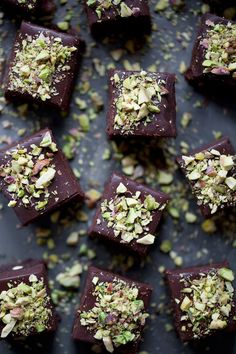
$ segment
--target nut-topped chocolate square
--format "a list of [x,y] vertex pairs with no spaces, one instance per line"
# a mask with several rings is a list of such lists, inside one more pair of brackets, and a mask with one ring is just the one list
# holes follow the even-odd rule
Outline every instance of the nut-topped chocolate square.
[[110,138],[125,137],[176,137],[176,112],[175,89],[175,75],[166,73],[152,73],[144,71],[137,72],[131,71],[111,70],[109,73],[109,106],[107,116],[107,131]]
[[86,284],[81,300],[79,309],[76,315],[73,331],[73,338],[91,345],[95,344],[99,345],[108,352],[112,353],[133,354],[137,354],[147,317],[148,317],[147,308],[151,297],[152,289],[148,284],[137,282],[132,280],[98,268],[90,267],[88,273]]
[[176,330],[182,341],[190,341],[207,337],[224,330],[231,331],[236,331],[235,310],[235,290],[233,285],[234,275],[233,271],[229,267],[228,261],[218,264],[174,270],[167,270],[166,273],[167,284],[170,291]]
[[193,193],[197,197],[197,202],[201,209],[203,215],[208,217],[214,214],[218,211],[227,207],[231,207],[236,205],[236,160],[235,151],[231,143],[228,138],[223,138],[219,140],[195,150],[189,154],[178,157],[177,160],[183,172],[191,185]]
[[117,243],[141,255],[145,255],[150,247],[155,241],[155,233],[163,212],[169,200],[169,196],[164,193],[156,191],[148,187],[138,183],[123,176],[113,173],[108,182],[106,183],[101,203],[98,207],[89,231],[90,236],[106,241]]
[[227,86],[236,86],[236,56],[235,52],[236,44],[235,38],[236,34],[236,23],[220,17],[211,14],[207,14],[202,17],[201,23],[196,40],[194,45],[190,67],[186,73],[186,78],[190,81],[199,85],[215,83]]
[[33,222],[41,216],[46,214],[68,202],[83,200],[83,193],[78,182],[71,169],[65,157],[57,145],[50,130],[45,129],[12,145],[6,149],[0,151],[0,187],[6,197],[9,201],[8,206],[13,208],[23,225]]
[[0,320],[0,339],[14,339],[25,338],[34,335],[38,335],[42,333],[46,333],[55,331],[58,321],[50,298],[50,294],[45,266],[43,261],[37,261],[29,260],[19,264],[4,266],[0,267],[0,307],[1,311]]
[[27,101],[52,107],[62,111],[67,111],[69,108],[70,100],[78,70],[79,60],[83,51],[84,43],[76,36],[52,30],[29,23],[23,22],[17,35],[10,59],[7,74],[5,80],[5,96],[7,100],[18,102]]
[[147,34],[151,32],[151,17],[148,2],[148,0],[105,0],[107,1],[99,0],[84,0],[85,8],[90,29],[93,36],[99,38],[116,34],[121,33],[127,36],[133,35],[136,36],[142,34]]

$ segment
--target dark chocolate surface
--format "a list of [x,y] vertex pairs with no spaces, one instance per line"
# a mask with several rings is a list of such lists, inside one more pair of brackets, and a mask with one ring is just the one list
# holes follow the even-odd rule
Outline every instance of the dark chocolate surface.
[[[185,342],[193,340],[193,334],[192,330],[188,328],[185,332],[181,331],[181,326],[185,323],[180,319],[183,314],[180,308],[180,305],[183,300],[185,295],[182,291],[185,287],[184,283],[179,280],[185,278],[192,280],[193,279],[197,279],[200,277],[199,273],[206,274],[213,270],[217,270],[221,268],[229,268],[229,265],[227,261],[220,263],[203,266],[199,266],[191,267],[183,269],[175,269],[166,271],[166,278],[168,287],[170,291],[171,301],[173,309],[173,314],[175,323],[175,327],[181,340]],[[235,315],[236,311],[234,306],[231,312],[228,325],[226,329],[228,331],[236,331],[236,322],[232,319]],[[179,304],[176,303],[175,299],[181,300]],[[216,331],[212,331],[211,336],[217,333]]]
[[101,19],[99,19],[93,7],[87,5],[87,0],[84,0],[84,5],[87,16],[88,22],[92,35],[97,38],[101,38],[113,34],[117,34],[121,33],[128,37],[130,36],[138,36],[141,34],[145,34],[150,33],[151,29],[151,17],[148,2],[147,0],[125,0],[125,4],[127,4],[131,9],[135,8],[138,9],[134,15],[127,17],[123,18],[117,14],[117,11],[112,8],[103,12],[102,13]]
[[[158,202],[162,205],[168,203],[169,199],[168,195],[164,193],[156,191],[144,185],[139,184],[123,176],[113,173],[110,179],[106,183],[101,203],[98,206],[89,231],[90,236],[95,237],[102,240],[107,241],[113,242],[127,248],[132,251],[137,253],[142,256],[146,254],[152,245],[145,245],[137,243],[136,240],[133,240],[129,243],[121,243],[120,237],[115,237],[113,229],[107,227],[107,222],[103,218],[101,214],[101,204],[105,199],[110,200],[115,197],[117,188],[120,183],[122,183],[126,186],[128,190],[126,196],[130,195],[129,192],[133,194],[137,191],[141,192],[140,198],[142,202],[148,194],[152,195],[155,199]],[[152,213],[153,219],[148,226],[150,234],[156,234],[156,230],[160,222],[163,211],[154,210]],[[97,224],[97,219],[101,220],[101,224]],[[140,238],[144,236],[140,235]]]
[[[93,296],[94,286],[92,280],[95,276],[99,277],[99,281],[108,282],[113,281],[115,278],[120,279],[131,285],[134,284],[139,290],[139,294],[138,298],[143,300],[146,311],[147,310],[152,292],[152,287],[147,284],[134,281],[126,277],[123,277],[107,271],[93,267],[89,267],[85,288],[80,302],[80,306],[75,319],[73,330],[73,339],[81,341],[86,343],[95,344],[101,343],[94,338],[94,333],[89,332],[86,328],[80,324],[80,312],[90,310],[95,304],[95,297]],[[139,346],[140,339],[133,343],[128,344],[130,345],[121,346],[115,350],[115,353],[128,354],[136,354]]]
[[[48,284],[47,274],[45,265],[43,261],[33,260],[26,260],[26,261],[5,266],[0,266],[0,292],[8,290],[8,283],[10,282],[16,286],[22,282],[26,284],[30,284],[29,279],[30,274],[36,275],[38,279],[42,279],[46,287],[48,296],[50,297],[50,292]],[[46,332],[51,332],[55,331],[57,327],[58,319],[54,309],[54,306],[50,300],[47,307],[53,312],[49,319],[47,326]],[[16,338],[21,337],[19,334],[11,333],[7,339],[12,339]],[[38,335],[38,333],[33,329],[30,335]],[[0,320],[0,333],[4,326]]]
[[[80,59],[84,49],[84,42],[80,40],[77,36],[71,35],[46,28],[26,22],[22,22],[20,29],[17,33],[14,46],[9,61],[8,68],[5,79],[5,96],[7,100],[17,102],[15,103],[30,102],[36,103],[47,107],[51,107],[63,111],[68,111],[76,77],[78,73]],[[10,90],[9,85],[10,79],[9,74],[14,62],[15,56],[15,49],[22,46],[22,40],[29,35],[33,36],[42,33],[46,36],[61,37],[63,46],[64,45],[77,47],[77,51],[73,52],[67,62],[67,65],[70,66],[70,70],[65,73],[65,78],[54,83],[55,88],[59,95],[52,95],[50,98],[43,102],[40,98],[35,98],[26,92],[20,92],[20,90]],[[54,75],[54,79],[56,79],[57,75]]]
[[[204,73],[204,68],[202,64],[205,59],[205,55],[206,51],[201,42],[205,38],[207,37],[207,31],[210,27],[207,25],[207,21],[210,21],[216,24],[218,23],[227,25],[227,23],[232,22],[222,17],[219,17],[215,15],[207,13],[207,14],[203,15],[201,21],[197,34],[193,48],[191,61],[190,66],[185,75],[186,79],[190,82],[197,85],[201,86],[205,84],[211,86],[214,90],[221,87],[232,87],[233,90],[236,85],[236,80],[230,75],[218,75],[210,73]],[[229,94],[233,94],[230,91]],[[216,85],[216,87],[213,86]]]
[[[186,156],[193,155],[202,151],[214,149],[218,151],[222,154],[231,155],[235,155],[235,150],[229,139],[230,138],[224,137],[220,139],[211,143],[205,145],[199,148],[195,149],[186,155]],[[210,207],[206,205],[199,206],[204,217],[209,217],[211,216],[211,212]],[[177,158],[177,161],[183,173],[186,175],[186,170],[184,166],[184,162],[181,156]],[[219,210],[227,207],[227,203],[226,205],[219,206]],[[191,187],[195,183],[188,180],[188,181]],[[229,208],[232,205],[228,205]]]
[[115,102],[119,95],[119,91],[116,85],[111,80],[115,73],[118,73],[121,79],[122,80],[133,74],[138,72],[132,71],[110,70],[109,75],[109,102],[107,114],[107,131],[110,138],[121,137],[130,137],[128,136],[137,137],[176,137],[177,132],[176,129],[176,111],[175,88],[175,75],[167,73],[157,73],[157,79],[165,80],[166,84],[164,87],[168,90],[168,94],[163,96],[160,105],[159,103],[160,112],[156,114],[155,113],[151,119],[151,122],[145,125],[141,120],[140,124],[130,133],[122,134],[121,129],[114,129],[114,121],[116,114],[116,107]]
[[[83,197],[83,193],[78,182],[71,169],[62,151],[59,149],[54,155],[52,164],[55,164],[56,174],[52,182],[49,187],[49,191],[52,193],[50,197],[47,205],[44,210],[37,211],[34,206],[26,208],[24,205],[18,203],[16,207],[13,208],[17,215],[23,225],[26,225],[37,220],[40,217],[49,213],[55,209],[60,207],[66,203],[77,201],[82,201]],[[51,130],[45,129],[12,145],[5,150],[0,151],[0,165],[5,165],[9,159],[6,155],[6,151],[15,148],[19,145],[29,149],[31,144],[39,144],[47,131],[51,132],[53,142],[55,142]],[[7,199],[11,200],[11,194],[7,190],[7,185],[3,178],[0,178],[0,185]],[[58,197],[58,201],[54,199]],[[53,193],[56,192],[56,195]]]

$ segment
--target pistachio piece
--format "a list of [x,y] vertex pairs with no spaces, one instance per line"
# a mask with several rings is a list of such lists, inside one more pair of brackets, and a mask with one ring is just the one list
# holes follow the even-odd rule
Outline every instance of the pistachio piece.
[[220,270],[219,268],[218,274],[224,279],[231,282],[234,280],[234,274],[232,270],[227,268],[221,268]]
[[155,241],[155,236],[151,235],[152,234],[148,234],[143,237],[137,240],[136,242],[140,244],[149,245],[153,244]]

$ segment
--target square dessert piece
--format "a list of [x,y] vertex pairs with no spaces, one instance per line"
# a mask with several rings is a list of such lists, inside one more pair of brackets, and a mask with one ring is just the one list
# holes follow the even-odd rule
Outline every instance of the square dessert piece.
[[186,73],[186,79],[198,85],[209,84],[216,84],[235,87],[236,83],[236,62],[235,45],[236,23],[211,14],[205,14],[202,18],[198,34],[194,45],[190,67]]
[[96,344],[100,344],[102,348],[111,353],[136,354],[141,340],[146,320],[148,316],[147,309],[150,300],[152,289],[148,284],[141,283],[94,267],[89,267],[86,285],[81,300],[79,309],[76,315],[73,330],[73,338],[91,345]]
[[82,54],[84,47],[84,43],[78,37],[38,26],[23,21],[21,27],[17,34],[15,42],[9,62],[9,65],[5,80],[5,96],[7,100],[14,101],[22,103],[22,101],[42,104],[48,107],[50,106],[62,111],[67,111],[69,107],[71,96],[78,70],[79,60]]
[[29,17],[39,15],[48,15],[52,13],[55,9],[55,5],[53,0],[1,0],[1,4],[5,10],[12,13],[16,16],[25,17]]
[[25,338],[34,335],[38,335],[42,333],[53,332],[57,326],[57,319],[50,296],[45,265],[43,261],[37,261],[29,260],[19,264],[0,267],[0,307],[1,311],[0,316],[0,339],[14,339]]
[[5,196],[9,201],[8,206],[13,207],[22,225],[26,225],[37,220],[40,217],[69,202],[76,201],[82,201],[84,196],[79,184],[70,167],[68,162],[62,152],[57,146],[51,131],[47,128],[33,135],[13,144],[6,149],[0,151],[0,187]]
[[176,330],[181,340],[185,342],[203,338],[213,335],[222,330],[232,331],[236,331],[235,310],[235,291],[232,283],[234,279],[234,274],[230,268],[227,261],[223,263],[197,267],[192,267],[184,269],[167,270],[166,273],[167,284],[170,291]]
[[185,156],[184,155],[177,158],[177,161],[190,184],[194,195],[196,196],[199,207],[200,206],[203,216],[208,217],[220,210],[229,207],[236,206],[236,160],[235,151],[229,139],[225,137],[193,151],[189,154]]
[[93,36],[97,38],[105,37],[114,34],[122,33],[126,36],[139,36],[142,34],[149,34],[151,31],[151,18],[148,0],[109,0],[105,1],[101,0],[84,0],[86,12],[90,29]]
[[113,173],[105,187],[101,202],[97,209],[91,226],[89,230],[89,235],[105,241],[114,242],[130,250],[144,256],[155,241],[155,234],[164,210],[169,200],[169,195],[152,189],[127,178]]
[[110,70],[109,75],[109,107],[107,117],[107,131],[110,138],[125,137],[129,136],[138,137],[176,137],[176,111],[175,88],[175,75],[166,73],[151,73],[144,71],[132,71]]

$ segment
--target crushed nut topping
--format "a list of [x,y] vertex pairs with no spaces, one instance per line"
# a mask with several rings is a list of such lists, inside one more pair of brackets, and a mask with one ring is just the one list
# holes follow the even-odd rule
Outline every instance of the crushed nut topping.
[[11,198],[8,206],[13,207],[19,205],[23,205],[25,207],[34,206],[36,210],[41,210],[45,208],[48,203],[50,197],[50,193],[48,188],[55,177],[56,171],[55,167],[53,163],[54,154],[57,150],[57,146],[52,140],[50,132],[46,132],[38,146],[34,144],[30,145],[30,149],[23,146],[18,146],[6,152],[6,157],[7,163],[4,165],[0,166],[0,177],[4,179],[4,182],[8,185],[7,190]]
[[80,314],[80,321],[82,326],[86,326],[89,330],[95,333],[94,338],[103,341],[107,351],[112,353],[114,351],[114,347],[118,347],[134,341],[138,339],[140,335],[140,329],[145,325],[145,321],[148,315],[145,311],[145,308],[143,300],[139,299],[139,289],[133,284],[130,285],[119,279],[115,279],[111,282],[101,282],[98,277],[94,277],[92,282],[95,287],[93,294],[96,298],[95,306],[90,311],[85,311]]
[[115,237],[120,237],[122,241],[121,242],[129,243],[135,239],[137,243],[150,244],[154,243],[155,237],[149,233],[149,225],[153,219],[152,211],[157,210],[162,210],[165,208],[165,204],[161,205],[151,195],[147,195],[142,203],[140,196],[141,192],[137,191],[134,195],[128,191],[126,187],[121,182],[116,190],[116,196],[110,200],[104,200],[101,206],[101,211],[103,219],[106,220],[108,227],[113,229]]
[[1,332],[1,338],[6,338],[11,332],[20,335],[27,336],[35,331],[39,333],[45,331],[47,328],[49,319],[52,314],[51,310],[48,306],[49,300],[43,280],[44,279],[39,279],[33,274],[29,276],[29,284],[22,282],[14,287],[14,283],[8,283],[8,290],[0,292],[0,320],[4,325],[4,326]]
[[201,44],[206,50],[205,59],[203,63],[204,71],[206,73],[210,72],[214,74],[221,75],[231,75],[236,78],[236,25],[230,22],[226,25],[227,24],[215,24],[208,19],[206,24],[211,28],[207,32],[207,38],[202,39]]
[[140,12],[140,8],[138,7],[130,7],[122,0],[87,0],[87,5],[95,9],[97,15],[99,19],[101,19],[104,12],[111,9],[117,12],[118,15],[125,18],[125,17],[129,17],[136,14]]
[[162,100],[162,96],[169,94],[165,87],[165,81],[157,77],[157,75],[143,71],[139,73],[131,75],[125,78],[120,77],[116,72],[112,78],[113,85],[118,92],[118,96],[115,101],[116,113],[114,124],[114,129],[120,129],[124,133],[132,133],[135,128],[139,126],[141,122],[146,125],[151,122],[155,114],[160,113],[160,109],[159,107]]
[[32,1],[26,0],[17,0],[18,3],[24,5],[26,5],[30,11],[31,10],[35,7],[35,5],[37,2],[37,0],[30,0]]
[[181,281],[184,282],[185,287],[182,291],[184,297],[181,302],[175,301],[180,304],[180,308],[183,313],[181,320],[185,324],[181,327],[183,332],[190,328],[194,334],[194,338],[199,338],[208,334],[213,330],[223,329],[227,326],[232,309],[234,305],[234,289],[231,282],[235,279],[232,270],[226,268],[222,268],[218,270],[213,270],[206,274],[199,274],[199,279],[190,279],[182,278]]
[[56,87],[56,84],[64,80],[66,72],[70,71],[70,67],[67,63],[73,52],[77,50],[77,47],[63,46],[61,38],[52,36],[50,37],[42,33],[33,36],[27,35],[15,49],[15,58],[9,74],[10,79],[9,88],[11,90],[19,90],[24,93],[28,93],[33,97],[40,98],[43,102],[58,94]]
[[235,205],[236,201],[236,180],[235,159],[235,155],[225,155],[216,150],[212,149],[212,150],[198,153],[193,156],[182,156],[187,177],[191,182],[194,193],[197,197],[199,205],[208,205],[213,215],[220,207],[226,205]]

